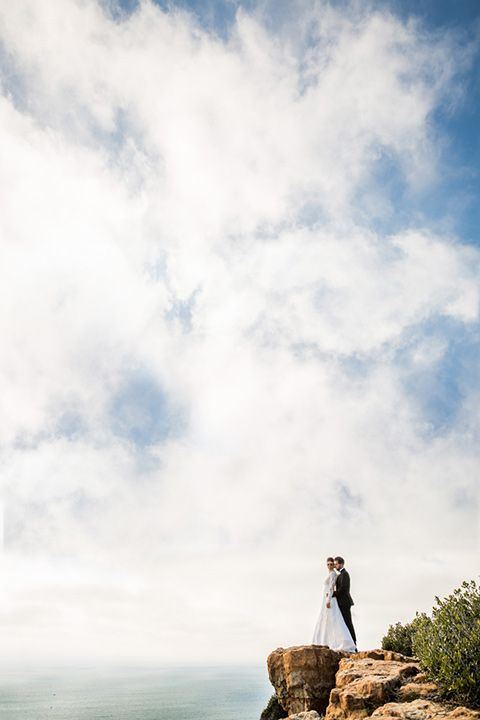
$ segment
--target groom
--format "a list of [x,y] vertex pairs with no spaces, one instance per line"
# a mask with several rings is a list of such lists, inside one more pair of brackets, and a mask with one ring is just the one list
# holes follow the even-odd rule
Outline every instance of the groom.
[[351,607],[354,603],[350,593],[350,578],[349,574],[344,567],[344,559],[338,555],[334,560],[335,568],[339,574],[337,577],[335,589],[332,597],[336,597],[341,612],[345,622],[355,644],[356,646],[356,636],[351,617]]

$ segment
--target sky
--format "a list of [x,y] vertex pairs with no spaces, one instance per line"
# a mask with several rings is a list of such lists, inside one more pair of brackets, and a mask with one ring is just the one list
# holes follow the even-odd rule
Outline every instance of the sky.
[[359,649],[379,647],[390,623],[406,622],[479,574],[479,337],[480,7],[475,0],[330,0],[138,0],[20,0],[0,3],[0,496],[4,520],[0,564],[0,629],[3,663],[41,665],[60,663],[262,664],[274,648],[310,643],[320,607],[327,555],[343,555],[351,577]]

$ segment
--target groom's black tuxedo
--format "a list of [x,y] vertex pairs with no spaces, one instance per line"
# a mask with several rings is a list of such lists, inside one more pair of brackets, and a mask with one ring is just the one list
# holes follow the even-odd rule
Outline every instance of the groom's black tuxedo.
[[337,598],[337,602],[348,629],[356,645],[356,636],[351,617],[351,607],[354,603],[350,593],[350,577],[345,568],[342,568],[339,575],[337,577],[335,590],[332,596]]
[[350,577],[345,568],[342,568],[339,575],[337,576],[335,590],[332,596],[337,598],[338,605],[341,607],[343,606],[350,607],[354,604],[353,600],[350,594]]

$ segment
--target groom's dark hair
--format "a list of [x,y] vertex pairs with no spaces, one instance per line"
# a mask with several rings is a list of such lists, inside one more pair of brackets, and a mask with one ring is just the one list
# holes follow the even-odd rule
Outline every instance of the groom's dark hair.
[[338,557],[335,557],[335,561],[340,564],[342,565],[346,564],[345,563],[344,559],[340,556],[336,556]]

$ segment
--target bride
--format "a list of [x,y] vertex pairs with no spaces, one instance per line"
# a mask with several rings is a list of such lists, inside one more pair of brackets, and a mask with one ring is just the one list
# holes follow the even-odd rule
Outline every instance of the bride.
[[334,560],[330,556],[327,560],[328,575],[324,583],[324,588],[323,599],[319,617],[315,629],[312,644],[317,645],[325,645],[334,650],[341,650],[349,652],[356,652],[355,644],[345,623],[336,598],[332,597],[334,592],[337,575],[334,568]]

